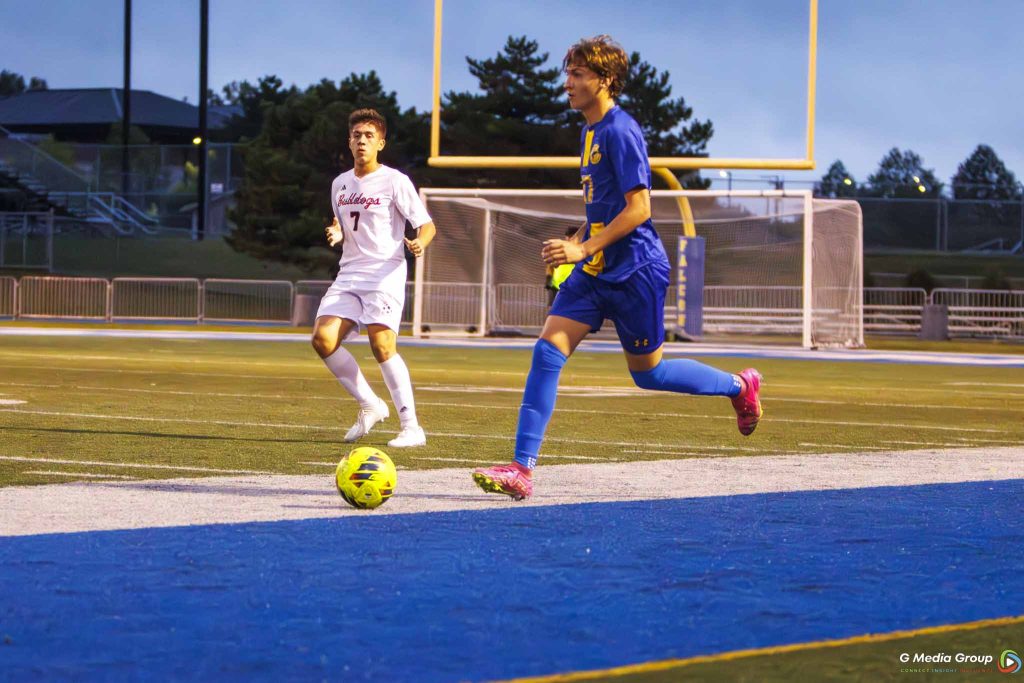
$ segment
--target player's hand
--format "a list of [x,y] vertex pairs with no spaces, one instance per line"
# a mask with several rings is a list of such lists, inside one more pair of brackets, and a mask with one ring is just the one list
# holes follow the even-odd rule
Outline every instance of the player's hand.
[[336,217],[335,218],[331,225],[325,227],[325,233],[328,243],[332,248],[343,241],[343,233]]
[[418,258],[422,255],[425,249],[425,246],[419,238],[411,240],[407,238],[404,241],[406,246],[413,255]]
[[576,263],[585,259],[587,255],[582,244],[576,242],[559,239],[551,239],[545,241],[541,254],[542,258],[547,265],[557,266],[569,263]]

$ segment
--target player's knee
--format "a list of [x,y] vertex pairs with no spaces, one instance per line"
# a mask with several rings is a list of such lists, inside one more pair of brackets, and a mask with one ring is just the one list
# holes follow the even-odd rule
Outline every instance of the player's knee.
[[331,355],[337,349],[337,339],[333,336],[321,330],[316,330],[311,338],[311,344],[315,351],[321,358],[325,358]]
[[652,369],[645,371],[629,371],[637,387],[649,390],[658,390],[663,387],[664,373],[663,363],[660,363]]
[[395,338],[376,338],[371,341],[371,350],[378,363],[383,363],[397,354],[397,344]]

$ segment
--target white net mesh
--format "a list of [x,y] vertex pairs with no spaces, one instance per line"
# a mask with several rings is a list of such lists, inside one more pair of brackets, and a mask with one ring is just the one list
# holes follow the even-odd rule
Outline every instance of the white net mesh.
[[[428,332],[492,333],[513,329],[526,333],[537,332],[547,313],[544,265],[540,259],[541,243],[579,225],[586,219],[578,191],[438,190],[424,190],[427,206],[438,228],[438,237],[420,265],[419,322]],[[678,198],[688,199],[698,235],[705,239],[704,336],[712,338],[728,335],[793,335],[799,339],[804,330],[805,308],[803,300],[805,193],[655,192],[652,197],[652,216],[673,266],[671,287],[666,302],[666,327],[671,330],[675,319],[675,261],[683,223]],[[860,345],[861,336],[860,212],[856,202],[813,200],[811,345]]]

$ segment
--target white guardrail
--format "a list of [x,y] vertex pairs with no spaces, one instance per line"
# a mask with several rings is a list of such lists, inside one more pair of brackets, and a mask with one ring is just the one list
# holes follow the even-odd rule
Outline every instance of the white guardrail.
[[[320,300],[332,283],[326,280],[288,281],[175,278],[121,277],[112,279],[47,276],[0,277],[0,319],[63,319],[101,321],[154,321],[311,324]],[[1024,338],[1024,290],[935,289],[930,293],[918,288],[864,288],[863,293],[864,330],[868,333],[914,335],[920,333],[924,306],[931,304],[947,307],[949,336]],[[481,311],[490,311],[492,319],[486,323],[495,328],[540,329],[548,312],[548,294],[542,285],[504,284],[486,289],[475,283],[425,283],[424,323],[436,325],[481,324]],[[796,286],[752,288],[732,286],[709,286],[705,288],[704,324],[706,333],[782,334],[799,332],[801,323],[801,288]],[[411,323],[414,288],[411,282],[407,284],[403,323]],[[666,321],[674,319],[675,311],[666,307]],[[489,299],[487,308],[482,306],[485,294]]]

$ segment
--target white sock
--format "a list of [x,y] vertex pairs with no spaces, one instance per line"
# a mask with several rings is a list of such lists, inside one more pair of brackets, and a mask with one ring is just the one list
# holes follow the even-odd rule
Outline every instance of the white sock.
[[378,405],[378,399],[362,373],[354,357],[346,349],[339,345],[336,351],[328,357],[322,360],[348,393],[354,397],[362,408],[367,409]]
[[400,355],[396,354],[380,365],[384,381],[389,390],[399,416],[401,427],[417,426],[417,421],[410,375],[407,367]]

